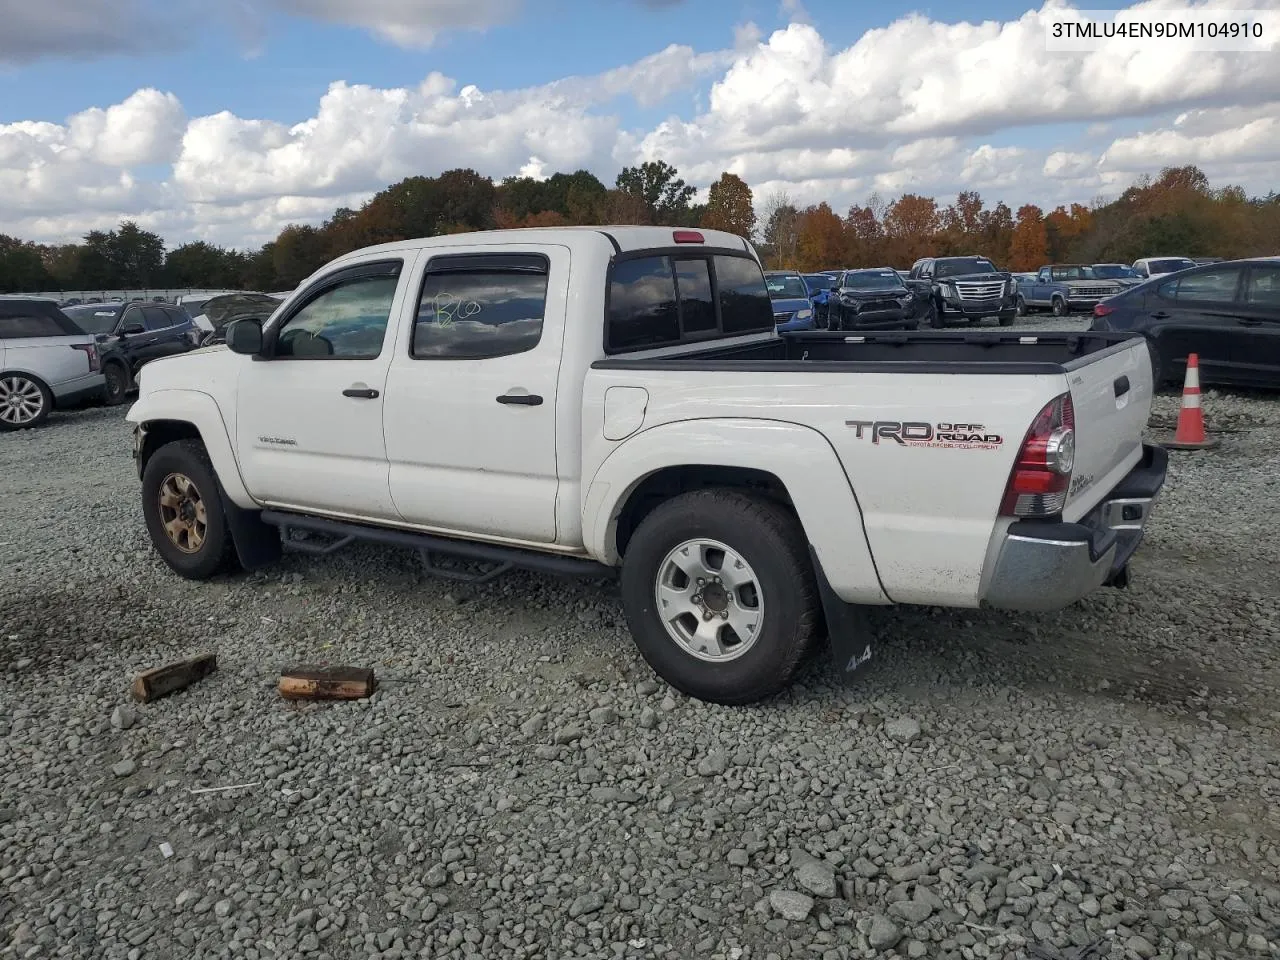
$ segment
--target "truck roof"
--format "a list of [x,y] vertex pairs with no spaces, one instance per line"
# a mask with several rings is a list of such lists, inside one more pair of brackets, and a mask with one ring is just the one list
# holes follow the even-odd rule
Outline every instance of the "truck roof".
[[470,232],[412,239],[363,248],[337,258],[334,262],[358,254],[362,256],[372,252],[387,252],[480,243],[498,244],[528,242],[556,243],[593,242],[603,238],[610,242],[618,253],[687,245],[692,252],[702,247],[735,249],[753,252],[746,240],[740,236],[724,231],[682,227],[623,225],[526,228]]

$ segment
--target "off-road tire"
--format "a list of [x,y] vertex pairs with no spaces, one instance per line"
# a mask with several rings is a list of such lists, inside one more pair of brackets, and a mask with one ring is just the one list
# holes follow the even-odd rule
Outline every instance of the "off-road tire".
[[[143,512],[147,528],[156,551],[176,573],[190,580],[207,580],[231,568],[235,559],[234,544],[227,523],[220,490],[212,464],[202,442],[192,439],[182,439],[164,445],[150,457],[143,472],[142,483]],[[160,489],[167,477],[176,474],[188,478],[198,492],[204,507],[206,519],[203,543],[195,552],[184,552],[171,539],[161,518]]]
[[[799,662],[811,647],[820,624],[818,592],[802,528],[793,514],[780,504],[735,490],[711,488],[682,494],[660,505],[645,518],[628,543],[622,565],[621,588],[625,617],[641,655],[664,680],[685,693],[705,701],[731,705],[751,703],[772,696],[788,684]],[[734,661],[718,662],[701,661],[672,638],[658,613],[654,588],[668,554],[681,544],[696,537],[718,541],[738,553],[751,567],[759,581],[764,621],[752,645]]]

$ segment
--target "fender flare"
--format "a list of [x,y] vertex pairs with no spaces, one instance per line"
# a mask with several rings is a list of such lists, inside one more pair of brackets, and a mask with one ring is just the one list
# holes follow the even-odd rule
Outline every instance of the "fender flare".
[[623,506],[639,484],[662,469],[686,466],[708,466],[750,469],[774,474],[787,490],[818,562],[839,598],[849,603],[886,604],[891,602],[883,590],[865,534],[860,505],[842,464],[830,443],[818,430],[789,422],[746,418],[712,418],[671,423],[651,428],[619,443],[600,465],[587,488],[583,509],[583,536],[589,554],[611,566],[621,562],[616,543],[617,522]]
[[141,397],[130,409],[126,417],[129,422],[142,425],[157,421],[177,421],[191,424],[199,433],[227,498],[238,507],[249,510],[260,509],[245,486],[234,452],[229,430],[216,401],[211,395],[199,391],[184,390],[158,390]]

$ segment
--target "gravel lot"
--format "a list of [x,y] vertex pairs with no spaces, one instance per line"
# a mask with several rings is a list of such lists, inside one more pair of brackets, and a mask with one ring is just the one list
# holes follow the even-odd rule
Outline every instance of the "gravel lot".
[[[267,572],[196,586],[164,569],[145,540],[122,409],[56,415],[42,430],[0,437],[0,540],[9,558],[0,611],[0,957],[152,958],[469,957],[519,958],[1180,957],[1280,956],[1280,563],[1274,505],[1280,497],[1280,396],[1208,391],[1204,407],[1220,451],[1174,455],[1169,483],[1127,591],[1106,590],[1055,616],[903,607],[877,616],[883,639],[853,685],[842,687],[817,657],[786,696],[758,708],[717,708],[687,699],[656,682],[629,643],[614,586],[516,574],[479,588],[424,578],[410,554],[366,547],[323,559],[294,556]],[[295,705],[274,691],[281,665],[320,661],[376,667],[384,685],[370,703]],[[219,671],[193,688],[147,706],[129,706],[124,692],[135,672],[206,649],[217,650]],[[1173,425],[1178,397],[1158,397],[1152,430]]]

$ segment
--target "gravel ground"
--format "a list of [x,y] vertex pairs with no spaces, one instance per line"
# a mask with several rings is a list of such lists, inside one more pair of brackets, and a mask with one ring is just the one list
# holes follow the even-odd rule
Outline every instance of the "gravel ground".
[[[1273,508],[1280,491],[1280,396],[1208,391],[1206,418],[1224,442],[1216,453],[1178,454],[1129,590],[1104,590],[1056,616],[912,608],[879,612],[876,656],[847,687],[816,657],[786,696],[756,708],[717,708],[688,699],[657,683],[629,644],[614,586],[519,574],[479,588],[424,578],[410,554],[365,547],[327,558],[291,556],[271,571],[197,586],[163,569],[145,539],[122,410],[56,415],[43,429],[0,438],[0,542],[10,557],[0,611],[0,957],[153,958],[469,957],[522,958],[1178,957],[1280,957],[1280,559]],[[282,664],[320,661],[376,667],[384,686],[368,703],[288,704],[273,689]],[[124,693],[135,672],[206,649],[217,650],[219,671],[191,689],[146,706],[129,706]],[[1173,424],[1178,397],[1158,397],[1152,429]]]

